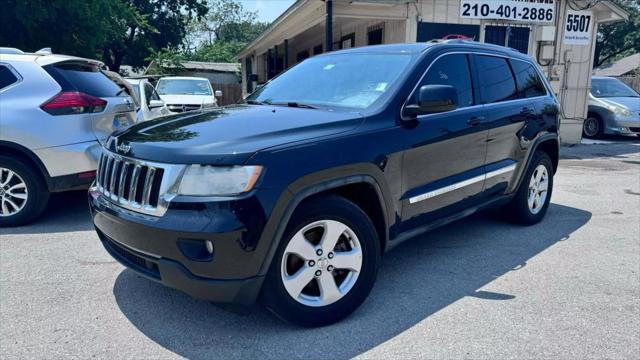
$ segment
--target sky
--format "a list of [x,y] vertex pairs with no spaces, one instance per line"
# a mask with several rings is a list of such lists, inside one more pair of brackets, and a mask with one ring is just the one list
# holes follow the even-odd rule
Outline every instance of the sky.
[[239,0],[247,10],[252,11],[257,11],[260,21],[267,22],[271,22],[284,12],[289,6],[293,4],[295,0]]

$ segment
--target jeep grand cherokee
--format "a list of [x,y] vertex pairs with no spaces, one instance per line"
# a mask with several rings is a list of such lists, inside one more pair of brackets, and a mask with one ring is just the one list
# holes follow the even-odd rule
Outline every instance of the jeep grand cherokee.
[[112,135],[103,151],[96,182],[89,194],[94,225],[105,248],[118,261],[148,278],[200,298],[223,303],[253,304],[258,298],[279,317],[306,327],[331,324],[353,312],[370,294],[383,253],[407,239],[490,206],[502,206],[510,219],[526,225],[541,222],[549,205],[558,158],[558,102],[540,71],[530,57],[505,48],[456,40],[435,43],[388,45],[339,51],[307,59],[252,93],[243,104],[220,109],[184,114],[142,123]]

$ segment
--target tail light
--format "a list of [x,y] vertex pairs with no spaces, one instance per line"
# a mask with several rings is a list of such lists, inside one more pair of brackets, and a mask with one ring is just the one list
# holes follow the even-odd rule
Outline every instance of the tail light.
[[95,113],[103,111],[106,106],[107,102],[104,100],[84,93],[78,92],[63,91],[41,105],[41,109],[52,115],[66,115],[88,113]]

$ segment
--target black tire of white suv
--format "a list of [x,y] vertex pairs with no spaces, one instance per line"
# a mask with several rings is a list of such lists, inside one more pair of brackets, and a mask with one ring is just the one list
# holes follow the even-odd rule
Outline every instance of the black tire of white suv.
[[[280,318],[300,326],[310,327],[325,326],[336,322],[352,313],[366,299],[374,284],[380,259],[380,246],[377,233],[369,217],[355,204],[341,197],[335,196],[324,196],[304,203],[295,211],[274,257],[263,288],[263,296],[267,307]],[[330,241],[327,247],[324,241]]]
[[12,227],[27,224],[39,216],[45,209],[49,199],[49,195],[46,185],[39,172],[32,167],[13,157],[5,156],[0,156],[0,227]]

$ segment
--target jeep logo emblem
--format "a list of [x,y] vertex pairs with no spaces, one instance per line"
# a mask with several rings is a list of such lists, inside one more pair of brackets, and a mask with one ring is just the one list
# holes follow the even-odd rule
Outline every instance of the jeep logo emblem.
[[131,149],[131,146],[126,144],[120,144],[116,146],[117,151],[118,151],[124,154],[129,153]]

